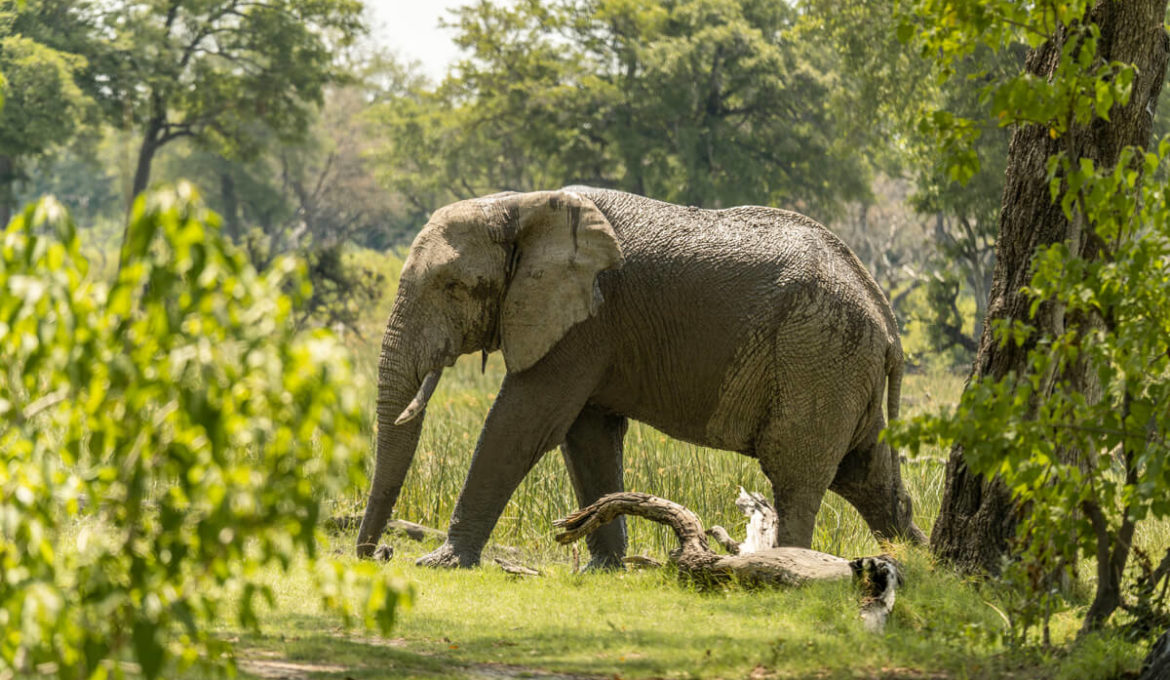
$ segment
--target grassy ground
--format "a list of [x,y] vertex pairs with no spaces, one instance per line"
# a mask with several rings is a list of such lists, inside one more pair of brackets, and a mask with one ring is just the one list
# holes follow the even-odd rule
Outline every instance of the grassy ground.
[[[1135,671],[1144,651],[1120,640],[1097,638],[1042,653],[1007,650],[1001,642],[1003,601],[994,583],[976,584],[934,567],[924,550],[893,546],[908,568],[908,580],[883,636],[863,632],[857,613],[857,593],[851,583],[819,584],[793,591],[750,591],[734,587],[703,593],[680,583],[670,570],[600,574],[573,573],[574,552],[553,542],[551,520],[575,508],[562,461],[553,452],[538,465],[513,498],[492,540],[521,549],[522,561],[543,570],[544,576],[518,579],[489,564],[470,571],[436,571],[413,566],[413,558],[436,546],[400,539],[390,568],[415,585],[415,603],[403,615],[392,640],[340,630],[337,621],[319,611],[303,573],[269,575],[279,599],[264,619],[264,634],[251,635],[225,628],[222,635],[238,638],[245,676],[303,678],[843,678],[866,677],[915,678],[1108,678]],[[503,371],[494,359],[484,374],[470,357],[448,371],[431,404],[418,454],[395,514],[402,518],[444,528],[468,467],[473,446]],[[719,523],[738,533],[745,522],[733,505],[737,486],[768,490],[754,460],[678,443],[645,426],[633,425],[627,438],[626,486],[674,499],[696,510],[708,525]],[[873,554],[881,551],[853,508],[829,494],[819,516],[814,548],[846,556]],[[944,478],[940,451],[902,466],[921,526],[928,531],[937,512]],[[961,389],[962,377],[938,373],[907,377],[903,413],[954,401]],[[662,558],[675,543],[668,530],[638,519],[630,520],[630,551]],[[1054,640],[1070,641],[1080,620],[1074,610],[1054,619]],[[336,503],[338,513],[361,511],[363,489]],[[332,536],[334,550],[350,555],[353,535]]]
[[[412,559],[430,546],[404,543],[391,566],[415,584],[415,604],[403,615],[392,640],[344,631],[317,610],[306,579],[295,572],[291,577],[272,576],[279,600],[265,620],[264,634],[243,636],[238,645],[245,676],[336,678],[486,678],[559,677],[618,678],[1026,678],[1110,678],[1125,670],[1134,671],[1142,650],[1117,640],[1097,640],[1048,654],[1006,651],[998,640],[1003,621],[992,605],[999,600],[994,584],[979,586],[932,567],[923,551],[901,551],[910,583],[900,594],[890,623],[882,636],[863,632],[857,613],[857,593],[850,583],[815,584],[798,590],[748,591],[735,586],[704,593],[679,583],[669,570],[577,575],[564,563],[543,564],[544,576],[513,578],[494,565],[463,571],[437,571],[413,566]],[[1058,640],[1071,636],[1076,623],[1072,612],[1058,614],[1055,627]],[[350,537],[341,538],[341,545],[348,550]]]

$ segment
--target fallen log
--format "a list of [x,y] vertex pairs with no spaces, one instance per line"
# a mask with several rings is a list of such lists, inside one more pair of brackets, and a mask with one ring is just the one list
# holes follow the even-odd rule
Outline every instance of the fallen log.
[[717,525],[706,531],[707,535],[713,538],[731,554],[746,554],[772,547],[776,541],[778,521],[778,515],[773,505],[760,493],[747,491],[741,486],[735,504],[749,519],[744,542],[736,542],[723,527]]
[[[623,492],[610,494],[552,524],[563,530],[555,537],[559,543],[568,544],[585,536],[621,515],[639,516],[670,526],[679,540],[680,547],[670,552],[670,562],[677,566],[681,576],[706,585],[735,581],[751,587],[766,586],[794,587],[810,581],[857,578],[863,587],[862,617],[868,630],[881,630],[894,603],[896,590],[903,580],[897,562],[887,556],[868,557],[852,560],[808,549],[795,547],[768,547],[744,553],[744,543],[736,544],[736,554],[720,555],[711,550],[701,521],[694,512],[674,502],[644,493]],[[744,494],[751,499],[753,506],[761,499]]]
[[543,574],[540,571],[506,559],[497,557],[493,560],[506,573],[517,576],[540,576]]

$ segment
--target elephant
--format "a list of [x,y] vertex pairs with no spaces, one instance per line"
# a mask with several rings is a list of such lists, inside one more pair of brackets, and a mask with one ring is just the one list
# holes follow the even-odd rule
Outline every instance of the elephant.
[[[925,540],[912,518],[912,502],[902,483],[897,454],[879,437],[887,418],[897,418],[903,361],[897,323],[884,293],[846,245],[822,225],[796,212],[757,206],[712,210],[679,206],[615,190],[572,186],[554,191],[508,192],[456,202],[435,211],[413,242],[403,266],[398,291],[382,340],[378,372],[376,458],[367,505],[357,537],[357,556],[370,557],[388,521],[417,447],[426,405],[444,369],[465,353],[501,351],[507,372],[484,424],[443,545],[418,560],[419,565],[473,567],[514,490],[542,455],[559,445],[580,507],[623,488],[623,437],[631,417],[688,443],[755,456],[771,484],[778,517],[776,546],[810,547],[818,507],[827,489],[845,497],[879,537]],[[625,524],[617,520],[588,537],[592,568],[619,567],[626,548]]]

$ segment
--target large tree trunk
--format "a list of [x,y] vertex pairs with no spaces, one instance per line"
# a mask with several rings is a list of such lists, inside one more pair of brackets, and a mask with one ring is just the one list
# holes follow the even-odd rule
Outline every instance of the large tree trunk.
[[130,199],[131,206],[136,197],[147,189],[149,185],[152,165],[154,157],[161,144],[160,136],[163,130],[164,120],[162,116],[154,116],[148,121],[139,150]]
[[[1029,320],[1030,299],[1019,291],[1030,279],[1032,258],[1038,247],[1065,241],[1083,257],[1094,258],[1097,249],[1080,228],[1066,220],[1059,205],[1052,202],[1045,170],[1048,158],[1062,149],[1075,157],[1092,159],[1099,167],[1113,167],[1123,146],[1145,147],[1150,140],[1154,109],[1163,83],[1170,47],[1163,25],[1167,0],[1100,0],[1090,10],[1087,19],[1100,27],[1099,57],[1135,65],[1138,71],[1127,107],[1113,106],[1109,121],[1097,120],[1054,141],[1046,127],[1031,125],[1016,128],[1010,144],[996,250],[996,263],[987,314],[972,375],[973,382],[989,376],[998,379],[1024,370],[1031,345],[999,344],[992,335],[992,324],[999,320]],[[998,571],[1017,527],[1018,513],[1007,489],[998,479],[987,479],[970,471],[963,463],[963,449],[957,445],[951,452],[946,471],[946,486],[940,513],[932,534],[932,548],[937,556],[967,570]],[[1054,72],[1066,34],[1062,31],[1028,55],[1025,68],[1044,79]],[[1047,335],[1064,323],[1059,310],[1043,309],[1031,322]],[[1072,367],[1065,377],[1090,386],[1083,367]]]
[[133,180],[130,202],[131,207],[138,195],[144,192],[148,186],[150,177],[153,159],[156,149],[154,143],[148,140],[144,140],[139,152],[134,179]]

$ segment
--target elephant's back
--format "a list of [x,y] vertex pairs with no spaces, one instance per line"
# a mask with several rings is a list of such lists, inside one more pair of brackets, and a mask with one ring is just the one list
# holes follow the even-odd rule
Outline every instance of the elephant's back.
[[[824,296],[824,303],[864,314],[895,338],[899,332],[885,295],[857,257],[840,238],[815,220],[796,212],[764,206],[742,206],[719,210],[680,206],[619,191],[581,187],[569,187],[593,201],[612,224],[620,240],[631,275],[650,268],[664,280],[681,282],[693,277],[714,286],[727,285],[729,292],[758,294],[763,301],[784,303],[810,295]],[[742,286],[755,286],[755,291],[742,290]]]
[[[787,390],[838,391],[851,380],[850,395],[833,394],[832,402],[843,397],[842,410],[856,415],[883,385],[888,348],[898,343],[897,327],[885,296],[846,244],[817,222],[797,213],[758,205],[714,210],[678,206],[622,192],[574,188],[597,205],[617,232],[626,260],[623,269],[603,274],[602,291],[620,302],[617,308],[634,313],[619,322],[638,331],[625,355],[663,364],[651,372],[665,391],[662,412],[688,413],[689,433],[654,419],[650,413],[631,414],[677,436],[735,451],[751,449],[758,425],[778,408],[790,409],[804,397],[787,394]],[[634,385],[632,392],[644,394],[653,387]],[[690,428],[704,422],[701,434]]]

